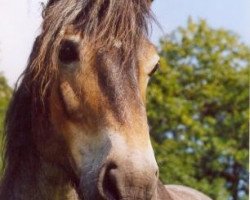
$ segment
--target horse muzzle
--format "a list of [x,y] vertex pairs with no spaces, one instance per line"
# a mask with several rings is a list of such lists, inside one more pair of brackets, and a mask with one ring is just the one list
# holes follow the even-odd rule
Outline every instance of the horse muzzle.
[[[81,199],[88,200],[123,200],[121,199],[132,200],[138,199],[145,200],[153,200],[156,193],[158,178],[158,167],[156,162],[151,144],[149,143],[142,148],[135,147],[135,145],[128,145],[123,138],[115,136],[110,136],[108,142],[105,142],[105,145],[100,145],[98,152],[102,152],[92,157],[82,169],[78,193]],[[139,142],[135,143],[138,145]]]
[[154,200],[155,198],[158,179],[158,167],[150,165],[151,164],[147,162],[143,163],[124,160],[120,162],[116,160],[107,160],[100,169],[99,173],[95,173],[95,170],[89,172],[88,174],[81,178],[80,189],[78,193],[81,199],[88,200],[96,199],[94,200],[120,200],[124,199],[129,200],[135,200],[139,199],[144,200]]
[[127,163],[120,166],[118,162],[111,161],[104,165],[101,171],[98,182],[98,190],[101,195],[103,199],[111,200],[130,199],[136,199],[151,200],[155,194],[156,190],[157,183],[158,177],[158,168],[152,168],[146,167],[143,169],[139,169],[132,163]]

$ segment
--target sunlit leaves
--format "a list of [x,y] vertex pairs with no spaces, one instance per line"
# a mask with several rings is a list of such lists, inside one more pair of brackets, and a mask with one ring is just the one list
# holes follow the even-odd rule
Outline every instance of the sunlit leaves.
[[7,81],[4,76],[0,73],[0,176],[1,174],[3,154],[3,124],[5,115],[7,108],[7,106],[9,102],[11,95],[12,91],[10,87],[8,86]]

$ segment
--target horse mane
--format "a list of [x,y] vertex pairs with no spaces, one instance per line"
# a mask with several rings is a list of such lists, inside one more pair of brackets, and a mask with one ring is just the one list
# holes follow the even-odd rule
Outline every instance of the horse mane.
[[81,33],[82,42],[86,41],[93,44],[94,49],[103,49],[107,50],[113,46],[115,41],[121,42],[122,46],[122,55],[124,60],[129,62],[137,57],[137,51],[140,47],[141,41],[148,35],[148,23],[151,18],[150,4],[150,0],[59,0],[49,0],[42,14],[44,19],[41,29],[41,34],[37,37],[32,50],[27,67],[21,77],[20,85],[16,87],[6,116],[5,127],[5,137],[6,141],[5,154],[5,168],[15,168],[18,162],[26,153],[35,149],[34,137],[36,137],[34,132],[38,131],[40,126],[44,128],[49,117],[48,100],[50,92],[51,86],[57,79],[59,71],[57,62],[61,39],[60,34],[62,28],[72,25]]

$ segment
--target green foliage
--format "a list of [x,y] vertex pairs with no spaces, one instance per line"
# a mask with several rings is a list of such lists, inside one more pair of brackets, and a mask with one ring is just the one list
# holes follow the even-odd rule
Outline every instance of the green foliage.
[[238,199],[247,199],[248,195],[248,149],[249,145],[248,132],[248,77],[250,62],[250,51],[249,47],[241,43],[236,35],[224,29],[211,29],[203,19],[197,24],[189,19],[187,27],[178,29],[170,36],[162,39],[160,47],[161,63],[161,70],[151,80],[148,90],[148,115],[157,158],[161,173],[161,178],[165,183],[176,184],[183,184],[193,187],[206,193],[215,200]]
[[8,85],[6,80],[4,76],[0,73],[0,176],[1,174],[3,154],[3,124],[5,115],[7,108],[7,106],[9,102],[12,92],[11,88]]

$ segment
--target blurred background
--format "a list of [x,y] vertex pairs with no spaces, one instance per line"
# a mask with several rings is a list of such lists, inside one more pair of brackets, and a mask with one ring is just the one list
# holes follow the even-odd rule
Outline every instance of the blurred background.
[[[148,115],[152,139],[161,174],[160,179],[167,184],[183,184],[197,189],[207,194],[215,200],[247,200],[249,195],[249,132],[248,128],[249,118],[249,81],[250,59],[250,11],[250,0],[212,0],[208,1],[192,0],[155,0],[152,9],[161,27],[153,24],[152,29],[151,39],[158,49],[161,59],[161,68],[150,81],[148,91]],[[4,116],[16,81],[25,67],[34,39],[38,35],[41,21],[42,2],[47,2],[40,0],[0,0],[0,7],[0,136],[3,138],[3,126]],[[3,140],[0,138],[0,147],[3,152]],[[0,165],[2,165],[2,156],[1,154]]]

